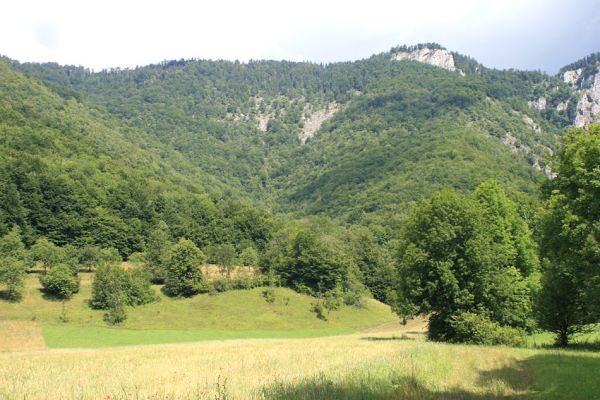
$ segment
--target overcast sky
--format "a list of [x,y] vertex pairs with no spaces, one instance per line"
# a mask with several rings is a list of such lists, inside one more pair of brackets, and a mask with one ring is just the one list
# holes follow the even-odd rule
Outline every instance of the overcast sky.
[[562,66],[600,49],[600,0],[415,0],[411,1],[353,0],[337,1],[315,0],[291,1],[242,0],[213,2],[172,0],[158,1],[105,0],[101,1],[33,0],[4,0],[0,11],[0,54],[22,61],[48,61],[86,66],[97,70],[112,67],[132,67],[169,59],[192,58],[226,59],[246,61],[250,59],[284,59],[300,61],[328,62],[357,59],[388,50],[395,45],[437,42],[449,49],[471,56],[487,66],[501,68],[536,69],[554,73]]

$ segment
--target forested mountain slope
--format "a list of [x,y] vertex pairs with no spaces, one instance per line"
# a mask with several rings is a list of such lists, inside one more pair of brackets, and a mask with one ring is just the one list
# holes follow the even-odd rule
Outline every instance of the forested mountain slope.
[[[265,235],[258,226],[267,221],[265,214],[236,201],[229,196],[208,193],[227,193],[227,188],[141,130],[128,127],[118,120],[61,88],[61,95],[47,85],[26,76],[0,60],[0,236],[16,225],[20,227],[27,245],[42,235],[59,245],[70,244],[78,245],[93,244],[116,248],[124,256],[143,249],[149,231],[162,221],[168,225],[174,235],[193,238],[201,245],[222,241],[236,241],[253,240],[258,243]],[[243,233],[236,223],[243,220],[244,229]]]
[[[402,46],[364,60],[324,65],[309,63],[265,61],[238,62],[195,60],[170,61],[133,69],[93,72],[80,67],[11,62],[14,67],[43,80],[56,91],[80,97],[112,115],[131,130],[158,142],[164,162],[196,182],[200,173],[205,187],[211,186],[227,193],[240,193],[257,204],[298,215],[324,214],[355,222],[375,219],[386,220],[419,198],[443,187],[471,190],[485,179],[496,178],[504,184],[520,191],[534,193],[539,178],[549,173],[544,160],[555,149],[557,136],[562,128],[572,122],[576,111],[573,101],[562,107],[554,106],[578,95],[561,77],[551,77],[539,72],[502,71],[486,68],[470,58],[444,50],[435,43],[410,47]],[[541,109],[536,102],[543,94],[549,106]],[[442,49],[445,63],[440,69],[435,63]],[[139,140],[128,134],[133,143]]]

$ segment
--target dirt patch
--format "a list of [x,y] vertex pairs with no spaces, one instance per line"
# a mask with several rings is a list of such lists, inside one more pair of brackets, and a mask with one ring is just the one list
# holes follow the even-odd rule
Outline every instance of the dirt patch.
[[10,320],[6,321],[0,321],[0,352],[29,351],[40,350],[44,350],[47,348],[45,342],[40,326],[36,323],[31,321],[15,321]]

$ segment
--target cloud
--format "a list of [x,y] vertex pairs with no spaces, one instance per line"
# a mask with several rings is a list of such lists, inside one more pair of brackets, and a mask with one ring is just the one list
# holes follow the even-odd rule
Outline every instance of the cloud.
[[35,38],[39,44],[45,47],[50,50],[55,50],[58,48],[59,40],[59,30],[57,26],[53,21],[49,20],[39,20],[35,25],[34,30]]

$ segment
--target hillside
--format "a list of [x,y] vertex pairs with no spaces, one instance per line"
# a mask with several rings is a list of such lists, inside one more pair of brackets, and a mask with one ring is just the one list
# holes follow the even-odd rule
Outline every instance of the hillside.
[[77,93],[62,88],[60,94],[51,86],[26,76],[0,61],[0,219],[0,235],[4,235],[13,225],[19,225],[26,245],[30,245],[41,235],[60,245],[73,244],[78,246],[93,244],[115,248],[124,256],[143,250],[148,232],[161,221],[166,222],[175,234],[194,237],[205,245],[229,237],[243,239],[244,235],[259,238],[262,234],[255,232],[247,225],[245,234],[235,227],[235,218],[266,219],[264,213],[237,202],[228,188],[140,129],[128,127],[119,120],[78,97]]
[[[578,94],[559,77],[550,77],[539,72],[492,70],[465,56],[450,52],[435,43],[411,47],[401,46],[363,60],[323,65],[308,63],[265,61],[238,62],[197,60],[170,61],[133,69],[93,72],[80,67],[11,62],[13,66],[61,90],[72,91],[105,110],[130,128],[143,131],[222,187],[229,188],[259,205],[300,216],[323,214],[354,222],[366,219],[387,220],[392,213],[444,186],[468,191],[484,180],[493,176],[516,190],[533,193],[543,175],[549,173],[544,160],[555,149],[558,132],[575,118],[575,104],[557,105]],[[543,93],[547,107],[541,109],[537,100]]]
[[[155,288],[159,301],[128,310],[128,319],[119,327],[108,327],[103,320],[104,310],[94,310],[89,307],[93,274],[81,273],[81,291],[65,303],[42,294],[37,274],[30,274],[27,278],[23,300],[19,303],[0,303],[0,328],[4,329],[12,324],[17,326],[31,324],[41,331],[42,338],[36,337],[49,348],[91,348],[130,345],[187,342],[218,339],[255,338],[290,338],[327,336],[353,333],[359,330],[396,322],[397,318],[386,305],[372,299],[366,300],[363,308],[345,306],[327,314],[326,320],[317,318],[311,310],[311,305],[317,299],[285,288],[274,288],[274,302],[268,302],[262,294],[263,288],[230,291],[214,295],[205,294],[190,298],[170,298],[161,293],[158,286]],[[14,351],[31,349],[27,333],[21,331],[12,349],[0,347],[0,351]],[[61,315],[67,318],[69,322],[61,322]]]

